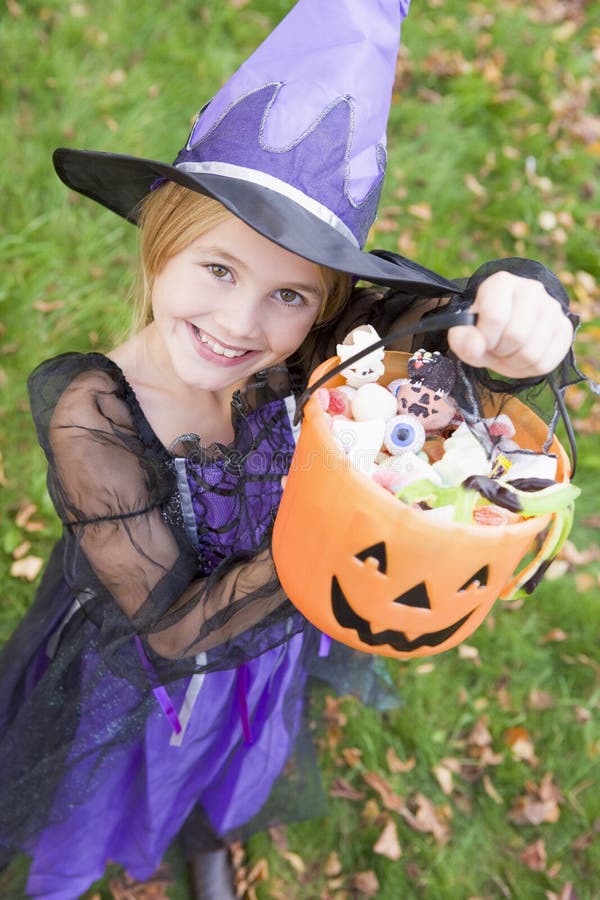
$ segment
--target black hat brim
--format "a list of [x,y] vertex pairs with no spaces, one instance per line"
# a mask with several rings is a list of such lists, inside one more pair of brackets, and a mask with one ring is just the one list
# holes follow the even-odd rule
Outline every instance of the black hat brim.
[[59,147],[52,156],[57,174],[68,187],[92,199],[131,222],[136,223],[140,204],[157,180],[163,178],[213,198],[259,233],[280,246],[313,262],[347,273],[360,279],[400,289],[423,296],[433,296],[456,291],[456,285],[412,260],[394,255],[393,261],[362,250],[334,228],[286,196],[261,185],[227,176],[205,173],[190,173],[171,165],[132,156]]

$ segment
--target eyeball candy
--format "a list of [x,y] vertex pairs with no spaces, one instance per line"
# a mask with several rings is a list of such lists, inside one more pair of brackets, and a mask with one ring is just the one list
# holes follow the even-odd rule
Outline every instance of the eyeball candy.
[[397,415],[387,421],[383,442],[388,452],[395,456],[410,452],[416,454],[425,445],[425,429],[417,417],[410,415]]

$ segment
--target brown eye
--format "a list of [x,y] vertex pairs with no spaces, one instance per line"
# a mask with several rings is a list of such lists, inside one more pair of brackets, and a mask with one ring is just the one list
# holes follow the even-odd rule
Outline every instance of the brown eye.
[[300,305],[305,303],[304,298],[298,292],[291,289],[280,289],[275,292],[275,296],[282,301],[285,305],[292,306]]
[[229,269],[223,265],[217,264],[212,264],[207,267],[213,276],[219,279],[225,279],[230,273]]

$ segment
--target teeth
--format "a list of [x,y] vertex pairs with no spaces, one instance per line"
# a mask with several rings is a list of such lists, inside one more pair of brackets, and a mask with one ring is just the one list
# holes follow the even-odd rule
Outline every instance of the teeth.
[[222,355],[228,358],[233,358],[243,356],[247,351],[242,350],[238,351],[224,347],[217,342],[210,339],[196,328],[196,331],[202,342],[208,346],[212,351],[218,355]]

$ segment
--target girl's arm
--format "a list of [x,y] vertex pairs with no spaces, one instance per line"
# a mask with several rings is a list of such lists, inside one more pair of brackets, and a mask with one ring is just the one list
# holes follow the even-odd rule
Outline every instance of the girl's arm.
[[[61,390],[53,389],[47,370],[31,380],[32,407],[41,443],[49,460],[49,490],[64,525],[66,538],[65,575],[69,585],[100,630],[101,640],[116,650],[137,634],[143,637],[159,656],[175,659],[194,656],[212,648],[222,648],[224,658],[234,645],[243,656],[246,632],[267,622],[283,621],[292,611],[277,580],[270,551],[242,553],[207,577],[199,577],[199,560],[172,508],[176,489],[170,457],[153,436],[144,435],[112,372],[93,368],[76,374]],[[52,394],[59,394],[54,404]]]

